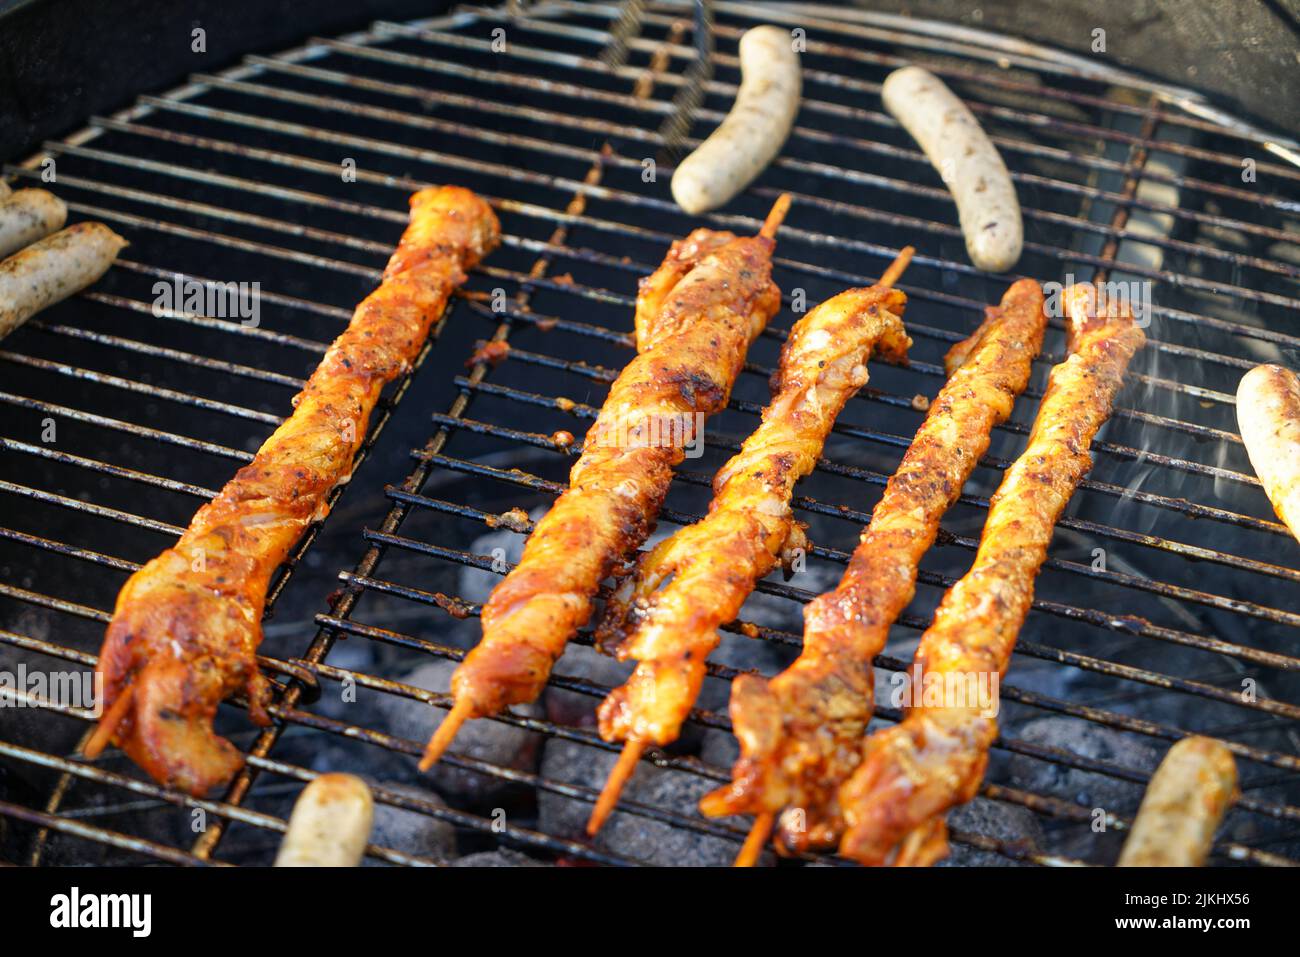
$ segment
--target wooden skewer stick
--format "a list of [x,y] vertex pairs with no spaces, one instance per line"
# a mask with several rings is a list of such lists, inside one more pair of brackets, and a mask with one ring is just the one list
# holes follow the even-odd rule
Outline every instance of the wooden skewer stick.
[[634,771],[645,747],[645,743],[639,739],[631,738],[626,743],[616,765],[612,770],[596,803],[586,829],[589,836],[595,836],[599,831],[617,803],[622,790]]
[[909,245],[900,250],[895,259],[882,275],[876,285],[887,287],[892,287],[908,266],[915,251],[914,247]]
[[775,820],[775,814],[771,812],[763,812],[756,817],[753,825],[741,849],[736,858],[733,867],[751,867],[755,865],[772,830]]
[[[775,815],[771,812],[763,812],[756,817],[743,846],[734,863],[735,867],[751,867],[756,863],[775,823]],[[915,252],[915,248],[909,245],[901,249],[893,261],[881,276],[877,285],[892,288],[909,264]]]
[[[458,700],[430,740],[419,764],[420,771],[428,771],[450,745],[460,728],[471,716],[472,707],[468,699]],[[783,193],[777,198],[768,214],[759,235],[773,240],[788,211],[792,200],[789,194]],[[618,793],[616,789],[609,806],[616,802]],[[634,758],[629,766],[628,774],[635,763]]]
[[96,759],[109,744],[117,728],[129,709],[133,698],[134,684],[129,684],[101,716],[98,725],[83,749],[83,755],[89,759]]
[[426,772],[436,763],[455,737],[460,728],[469,717],[473,705],[469,698],[458,699],[429,741],[419,765],[419,771]]
[[776,232],[784,220],[791,204],[791,196],[784,192],[775,201],[760,231],[759,235],[765,238],[771,239],[775,238]]

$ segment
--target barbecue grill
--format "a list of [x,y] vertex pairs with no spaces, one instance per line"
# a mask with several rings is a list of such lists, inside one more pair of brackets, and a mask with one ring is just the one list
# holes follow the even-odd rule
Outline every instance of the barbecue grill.
[[[942,377],[942,352],[973,328],[1010,281],[971,268],[944,183],[879,102],[880,81],[899,64],[920,63],[944,78],[984,123],[1017,182],[1027,229],[1019,275],[1135,283],[1151,292],[1149,337],[1057,535],[1002,693],[1002,729],[979,800],[953,816],[954,858],[961,863],[1112,864],[1145,784],[1166,747],[1191,732],[1222,739],[1237,758],[1243,790],[1214,847],[1214,862],[1282,866],[1300,859],[1298,545],[1272,513],[1235,432],[1236,381],[1258,361],[1300,361],[1300,149],[1227,116],[1198,95],[1081,57],[965,28],[813,4],[635,2],[463,8],[435,20],[388,22],[204,75],[88,125],[4,172],[15,188],[49,178],[76,218],[103,220],[132,242],[105,280],[1,342],[4,456],[0,457],[0,670],[89,671],[116,593],[128,574],[163,548],[282,419],[291,397],[377,277],[405,221],[405,195],[430,182],[465,184],[493,202],[506,235],[438,325],[416,368],[385,394],[348,490],[275,578],[262,662],[276,686],[272,728],[254,729],[238,701],[222,708],[219,727],[248,754],[247,767],[224,792],[200,800],[156,786],[114,750],[92,765],[76,757],[92,713],[25,688],[9,689],[0,723],[0,858],[15,863],[268,864],[297,791],[324,769],[367,776],[385,821],[368,852],[370,863],[434,864],[497,847],[564,864],[723,863],[739,849],[748,822],[701,818],[694,799],[729,778],[728,681],[745,669],[774,673],[798,653],[801,604],[833,584]],[[670,165],[720,121],[736,91],[738,36],[761,21],[804,30],[804,100],[795,131],[772,169],[707,224],[751,233],[780,191],[795,194],[774,269],[788,306],[753,348],[728,410],[706,427],[704,454],[683,464],[660,523],[661,533],[696,519],[707,505],[710,476],[755,425],[793,311],[877,276],[905,243],[919,250],[903,280],[914,352],[908,369],[873,366],[871,382],[843,413],[817,471],[799,486],[796,509],[814,544],[789,579],[765,581],[725,635],[688,733],[672,750],[650,751],[612,822],[594,842],[579,833],[618,746],[600,741],[590,715],[623,672],[581,636],[557,667],[544,702],[483,723],[482,746],[461,741],[428,779],[413,766],[448,694],[435,682],[476,640],[479,607],[563,482],[608,384],[630,356],[634,284],[695,224],[669,198]],[[1051,364],[1063,356],[1063,327],[1055,320],[1032,383],[949,516],[879,666],[878,726],[899,719],[889,695],[942,591],[968,567],[999,474],[1022,448]],[[205,283],[260,282],[258,322],[186,307],[157,309],[155,285],[181,275]],[[422,438],[408,453],[380,441],[395,421]],[[484,341],[509,342],[508,359],[495,367],[475,352]],[[351,553],[343,571],[318,556]]]

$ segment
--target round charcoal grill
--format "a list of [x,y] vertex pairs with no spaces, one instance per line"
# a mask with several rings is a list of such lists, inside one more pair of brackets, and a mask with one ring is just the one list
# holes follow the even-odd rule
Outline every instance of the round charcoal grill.
[[[286,414],[291,397],[377,277],[405,221],[405,196],[427,183],[461,183],[491,199],[507,235],[447,312],[416,370],[387,393],[350,486],[276,579],[262,662],[277,686],[273,728],[254,729],[238,700],[222,708],[218,724],[249,756],[227,791],[199,800],[157,787],[115,750],[90,765],[77,757],[91,714],[26,688],[7,692],[0,724],[0,859],[15,863],[269,863],[296,793],[321,770],[348,770],[370,779],[381,810],[370,862],[426,865],[500,847],[559,864],[724,863],[739,849],[748,821],[702,819],[694,801],[729,776],[728,681],[744,669],[775,673],[798,653],[801,604],[833,584],[942,377],[942,352],[970,331],[1012,278],[984,275],[967,263],[954,208],[937,174],[880,104],[880,81],[902,63],[927,65],[966,100],[1002,151],[1024,205],[1027,246],[1016,273],[1046,282],[1103,278],[1150,292],[1150,340],[1094,449],[1095,464],[1060,524],[1002,695],[1001,734],[979,799],[951,816],[956,863],[1111,864],[1159,756],[1190,732],[1221,738],[1237,757],[1243,793],[1218,836],[1214,862],[1277,866],[1300,860],[1300,598],[1297,544],[1271,512],[1236,432],[1233,397],[1239,376],[1260,361],[1300,361],[1300,167],[1296,143],[1237,123],[1191,93],[1027,43],[951,26],[812,4],[548,3],[391,24],[244,62],[102,119],[4,172],[13,186],[38,185],[49,168],[75,219],[102,219],[132,242],[106,279],[0,342],[3,453],[0,472],[0,670],[89,671],[116,593],[130,572],[165,547]],[[790,579],[765,581],[723,638],[697,711],[678,747],[646,755],[615,819],[594,842],[579,832],[616,750],[594,732],[594,707],[625,670],[576,639],[540,705],[501,716],[422,779],[414,762],[448,697],[437,682],[477,639],[479,604],[516,558],[531,524],[556,496],[609,383],[631,355],[630,320],[637,281],[695,224],[670,199],[671,164],[719,122],[735,93],[738,37],[758,21],[804,29],[804,106],[779,161],[707,225],[751,232],[780,191],[795,197],[778,245],[776,280],[794,308],[875,278],[905,243],[919,250],[903,281],[914,352],[909,369],[881,367],[841,417],[818,470],[799,487],[796,508],[815,545]],[[876,726],[899,719],[889,694],[943,590],[968,568],[999,473],[1019,453],[1064,335],[1056,320],[1030,386],[951,513],[884,656]],[[702,515],[712,474],[754,426],[792,309],[786,308],[752,350],[728,411],[708,424],[704,454],[683,464],[662,517],[661,534]],[[259,282],[257,321],[186,306],[158,309],[159,286],[179,275],[205,283]],[[495,367],[468,359],[484,340],[509,341],[509,359]]]

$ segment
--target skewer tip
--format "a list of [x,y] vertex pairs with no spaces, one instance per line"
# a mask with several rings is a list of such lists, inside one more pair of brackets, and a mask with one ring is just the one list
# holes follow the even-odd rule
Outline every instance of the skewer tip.
[[633,738],[628,740],[615,766],[611,772],[594,807],[586,829],[588,836],[595,837],[613,810],[626,783],[633,773],[645,746],[641,740]]
[[418,767],[421,772],[427,772],[439,759],[452,742],[460,728],[469,717],[472,705],[468,698],[458,699],[430,739]]
[[108,745],[129,708],[133,698],[134,684],[128,684],[108,708],[102,713],[97,726],[82,750],[84,756],[91,760],[96,759]]
[[774,239],[777,231],[787,215],[792,199],[789,193],[782,193],[775,201],[758,235],[768,239]]
[[758,815],[734,863],[734,867],[753,867],[756,863],[769,836],[775,820],[775,815],[771,812],[765,812]]
[[908,266],[916,250],[910,245],[901,249],[893,261],[880,278],[878,285],[891,288],[897,281]]

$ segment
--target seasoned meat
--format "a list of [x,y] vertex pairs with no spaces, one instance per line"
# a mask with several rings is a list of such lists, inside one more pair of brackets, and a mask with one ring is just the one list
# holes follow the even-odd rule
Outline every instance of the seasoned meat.
[[684,457],[683,447],[697,441],[702,420],[725,407],[748,348],[779,307],[780,293],[770,278],[774,236],[789,204],[782,196],[758,236],[742,238],[698,230],[672,246],[661,268],[641,285],[636,318],[638,353],[618,376],[584,442],[583,452],[571,471],[569,487],[534,528],[518,565],[494,590],[482,612],[482,639],[456,670],[451,681],[455,704],[430,741],[420,767],[429,768],[447,747],[464,719],[493,715],[508,705],[536,699],[570,638],[588,621],[599,586],[643,543],[652,530],[676,466]]
[[635,574],[623,583],[608,606],[597,637],[623,658],[640,662],[627,683],[611,692],[598,711],[603,738],[628,743],[587,828],[593,834],[611,809],[643,746],[674,742],[700,691],[707,657],[718,644],[718,627],[733,619],[757,582],[775,567],[783,551],[802,539],[789,503],[795,483],[814,468],[838,412],[867,379],[866,363],[876,348],[892,361],[903,362],[910,342],[899,319],[906,301],[903,293],[883,285],[845,291],[820,305],[796,323],[785,345],[773,384],[773,396],[758,427],[714,479],[714,497],[705,518],[667,539],[641,558]]
[[730,713],[743,753],[733,769],[733,782],[705,797],[700,807],[710,816],[750,813],[760,816],[756,830],[766,830],[775,815],[788,808],[793,811],[781,823],[782,845],[792,851],[835,845],[842,827],[835,794],[859,762],[861,739],[874,709],[872,660],[883,649],[892,623],[913,598],[919,562],[935,540],[941,516],[958,499],[963,485],[989,446],[991,428],[1008,418],[1016,397],[1029,382],[1033,360],[1041,348],[1046,322],[1043,293],[1036,282],[1024,278],[1010,287],[997,308],[987,308],[985,322],[967,339],[953,346],[948,355],[949,382],[943,387],[884,492],[837,588],[807,605],[802,655],[784,672],[767,682],[758,675],[741,675],[733,681]]
[[[1055,524],[1091,464],[1090,443],[1109,415],[1130,360],[1146,339],[1123,302],[1113,300],[1098,314],[1094,287],[1073,286],[1068,297],[1071,331],[1068,357],[1054,368],[1024,453],[1008,469],[991,503],[979,548],[970,571],[947,591],[914,656],[924,680],[962,679],[1000,677],[1006,672],[1018,634],[1028,614],[1037,574],[1046,557]],[[948,853],[943,813],[973,797],[980,785],[997,728],[996,714],[976,703],[947,701],[941,707],[919,706],[908,710],[903,722],[868,737],[858,769],[839,791],[839,803],[847,826],[840,845],[841,853],[862,863],[929,864]]]
[[358,306],[347,329],[334,342],[294,403],[295,409],[221,492],[198,511],[178,542],[132,575],[120,592],[97,665],[104,678],[107,708],[86,752],[93,757],[112,739],[159,782],[198,795],[231,778],[243,758],[231,743],[215,735],[211,724],[219,703],[236,692],[246,692],[253,721],[265,725],[268,684],[256,666],[263,608],[270,577],[311,523],[325,517],[327,493],[348,478],[382,388],[413,362],[453,290],[465,280],[465,271],[499,242],[499,224],[487,204],[467,189],[445,187],[422,190],[411,198],[411,221],[385,271],[382,284]]

